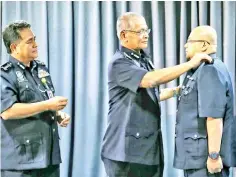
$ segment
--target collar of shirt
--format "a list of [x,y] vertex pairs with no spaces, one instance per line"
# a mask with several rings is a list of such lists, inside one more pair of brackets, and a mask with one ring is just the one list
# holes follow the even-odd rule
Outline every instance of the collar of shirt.
[[211,54],[208,55],[213,59],[216,59],[217,55],[216,57],[216,53],[213,53]]
[[[208,55],[213,59],[213,63],[210,64],[213,64],[215,59],[218,59],[216,57],[216,53],[213,53]],[[199,67],[195,68],[194,68],[190,70],[190,73],[193,74],[198,68]]]
[[23,70],[26,70],[24,69],[29,68],[31,70],[37,67],[37,62],[33,61],[30,62],[30,67],[26,66],[25,65],[24,63],[16,59],[10,55],[9,60],[12,64],[13,62],[13,65],[17,65],[18,66]]
[[139,53],[134,50],[129,49],[123,46],[120,46],[120,51],[125,53],[134,59],[139,60],[142,58],[150,58],[150,57],[145,51],[141,49],[140,52],[141,53]]

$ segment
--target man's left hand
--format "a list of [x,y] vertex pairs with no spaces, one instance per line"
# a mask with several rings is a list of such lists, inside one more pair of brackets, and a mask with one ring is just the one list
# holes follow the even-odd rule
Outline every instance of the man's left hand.
[[67,125],[68,125],[70,121],[70,117],[67,113],[60,111],[58,111],[57,114],[57,121],[61,127],[67,127]]
[[217,158],[219,159],[214,160],[209,157],[208,156],[207,164],[207,168],[209,172],[209,173],[214,174],[212,173],[217,173],[221,172],[222,168],[223,170],[223,165],[221,157]]

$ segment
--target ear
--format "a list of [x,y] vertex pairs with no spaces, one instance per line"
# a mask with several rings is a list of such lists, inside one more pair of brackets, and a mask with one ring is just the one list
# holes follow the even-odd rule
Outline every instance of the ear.
[[207,51],[207,50],[209,46],[205,41],[202,46],[201,51],[203,52]]
[[12,53],[16,50],[17,46],[15,43],[13,43],[10,45],[11,53]]
[[120,38],[121,40],[125,40],[126,36],[126,33],[122,31],[120,34]]

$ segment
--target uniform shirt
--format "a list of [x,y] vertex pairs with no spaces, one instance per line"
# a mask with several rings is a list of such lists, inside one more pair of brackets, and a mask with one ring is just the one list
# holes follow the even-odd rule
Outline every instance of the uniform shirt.
[[[236,157],[235,137],[233,137],[233,132],[235,133],[233,126],[236,126],[236,121],[233,115],[233,92],[232,85],[229,74],[223,62],[218,59],[215,59],[213,64],[204,65],[200,70],[195,80],[190,81],[194,72],[198,72],[195,69],[188,72],[183,84],[185,86],[192,82],[194,82],[192,89],[183,94],[178,103],[177,112],[176,127],[175,148],[174,167],[181,169],[194,169],[205,168],[208,155],[207,126],[206,128],[207,117],[219,118],[223,118],[223,125],[224,123],[222,142],[220,155],[221,155],[223,162],[225,166],[232,166]],[[212,54],[212,58],[216,57]]]
[[[22,119],[18,119],[6,120],[0,119],[1,123],[1,162],[2,160],[1,169],[11,169],[20,170],[25,169],[44,168],[51,164],[58,164],[61,162],[59,145],[58,126],[57,128],[56,116],[54,111],[47,111]],[[39,61],[32,61],[29,68],[22,63],[10,56],[9,62],[5,63],[1,68],[1,113],[8,109],[15,103],[34,103],[49,99],[49,94],[48,96],[45,88],[40,79],[45,78],[47,82],[47,85],[51,91],[50,93],[54,92],[54,90],[51,78],[45,65]]]
[[160,112],[158,88],[153,88],[147,89],[138,87],[143,77],[149,70],[154,70],[150,63],[150,58],[141,50],[141,55],[122,46],[121,49],[117,50],[109,64],[108,73],[109,101],[108,126],[103,140],[102,155],[104,157],[112,160],[130,162],[150,165],[159,164],[160,162],[160,157],[163,154],[162,149],[161,131],[160,122]]

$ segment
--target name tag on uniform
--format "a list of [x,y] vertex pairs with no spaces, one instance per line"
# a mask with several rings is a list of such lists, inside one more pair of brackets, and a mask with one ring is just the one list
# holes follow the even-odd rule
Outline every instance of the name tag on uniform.
[[27,80],[21,71],[16,71],[16,74],[18,82],[22,82],[27,81]]
[[49,99],[53,97],[54,97],[53,92],[50,90],[46,90],[47,95]]
[[42,78],[50,75],[48,72],[42,69],[41,68],[38,72],[38,78]]

